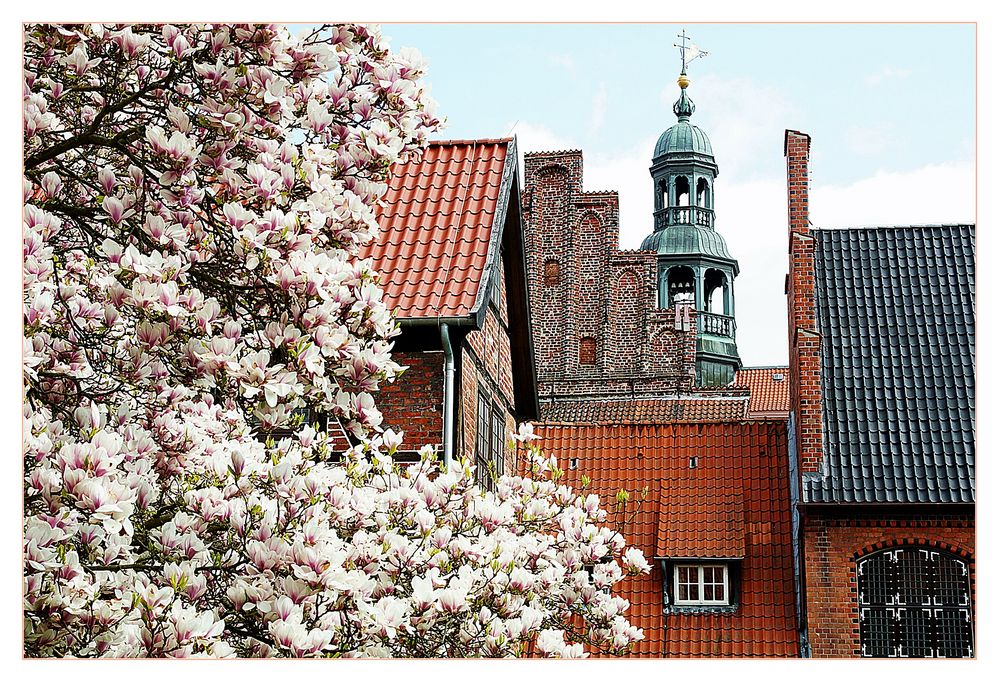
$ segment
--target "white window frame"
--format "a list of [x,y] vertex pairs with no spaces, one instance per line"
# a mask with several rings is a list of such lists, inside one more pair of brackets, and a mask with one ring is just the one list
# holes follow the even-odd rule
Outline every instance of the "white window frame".
[[[727,564],[719,563],[707,563],[701,564],[686,563],[674,565],[673,570],[674,604],[683,606],[692,605],[730,605],[729,574]],[[704,568],[720,568],[722,572],[723,600],[689,599],[683,600],[679,598],[680,587],[679,573],[682,568],[697,569],[697,583],[698,595],[703,597],[705,584],[704,573]]]

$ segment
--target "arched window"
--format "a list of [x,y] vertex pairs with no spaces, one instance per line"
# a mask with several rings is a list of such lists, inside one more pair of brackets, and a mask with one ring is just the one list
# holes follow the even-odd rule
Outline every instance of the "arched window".
[[660,201],[659,208],[665,208],[670,206],[669,187],[667,181],[661,181],[659,184]]
[[697,206],[705,208],[710,208],[710,192],[707,179],[701,177],[697,182]]
[[554,259],[549,259],[544,262],[543,279],[543,283],[545,287],[556,286],[560,283],[560,269],[559,262]]
[[970,657],[974,655],[969,575],[967,561],[944,551],[906,547],[884,550],[867,555],[857,560],[858,595],[860,623],[861,652],[864,657]]
[[579,365],[596,365],[596,340],[592,337],[583,337],[580,339],[579,352]]
[[683,176],[678,176],[675,181],[675,188],[676,206],[690,206],[690,185],[687,177]]
[[711,268],[706,271],[704,277],[704,307],[705,311],[715,314],[726,314],[725,307],[725,286],[726,280],[725,275],[721,270]]
[[667,298],[668,302],[666,307],[670,307],[678,303],[693,304],[695,300],[694,291],[694,273],[691,268],[684,266],[677,266],[670,269],[667,276]]

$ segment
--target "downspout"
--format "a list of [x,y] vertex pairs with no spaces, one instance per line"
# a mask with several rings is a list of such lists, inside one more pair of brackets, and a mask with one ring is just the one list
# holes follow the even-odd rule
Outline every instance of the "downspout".
[[445,323],[440,323],[441,340],[445,358],[445,376],[443,402],[443,430],[442,441],[444,453],[445,470],[449,469],[453,461],[453,450],[454,394],[454,377],[455,371],[454,356],[449,335],[449,326]]

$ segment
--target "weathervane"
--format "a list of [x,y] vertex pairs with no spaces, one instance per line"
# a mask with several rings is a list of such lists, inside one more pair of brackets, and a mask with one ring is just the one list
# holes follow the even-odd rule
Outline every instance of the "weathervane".
[[708,55],[708,52],[700,49],[692,42],[688,45],[689,38],[686,34],[685,28],[681,33],[676,36],[682,40],[679,44],[674,43],[674,47],[680,48],[682,63],[682,74],[686,74],[687,65],[694,60],[700,57]]

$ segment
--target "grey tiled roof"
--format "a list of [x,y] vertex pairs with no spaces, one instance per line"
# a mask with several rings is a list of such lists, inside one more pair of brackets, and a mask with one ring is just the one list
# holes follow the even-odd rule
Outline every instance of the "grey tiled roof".
[[975,276],[974,225],[939,226],[815,230],[815,283],[817,323],[821,337],[821,369],[824,453],[821,473],[804,475],[803,495],[806,502],[974,503]]

